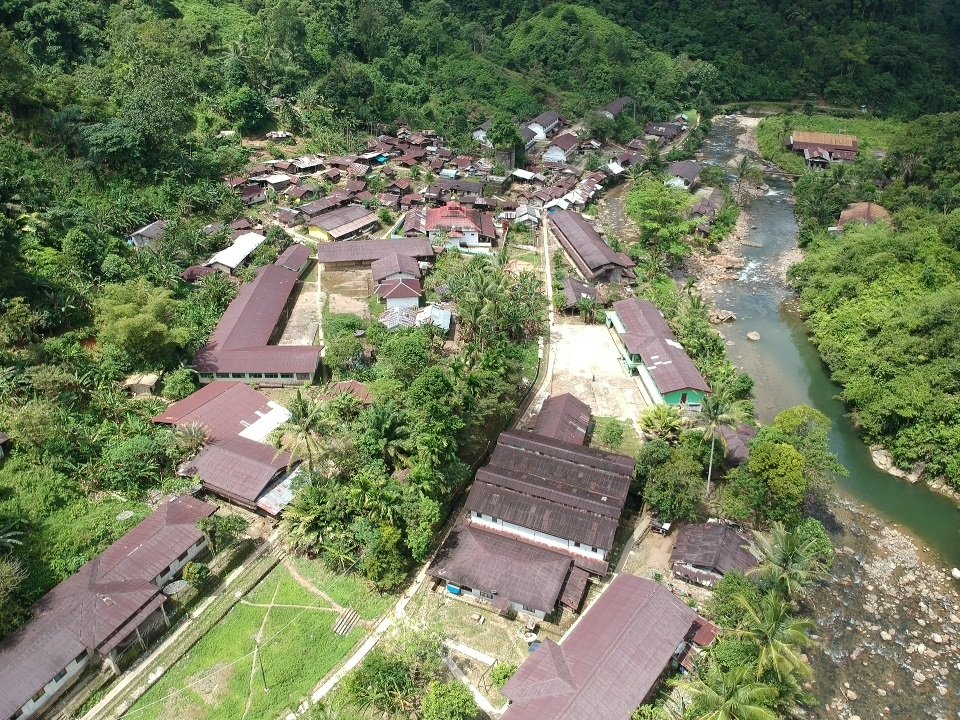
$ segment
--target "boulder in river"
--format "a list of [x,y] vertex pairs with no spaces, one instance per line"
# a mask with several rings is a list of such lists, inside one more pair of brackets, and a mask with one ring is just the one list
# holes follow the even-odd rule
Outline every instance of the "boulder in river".
[[732,322],[736,320],[736,316],[733,312],[726,310],[716,309],[711,313],[710,322],[714,324],[718,324],[728,322]]
[[749,331],[746,336],[748,340],[753,341],[760,341],[760,336],[759,332],[755,331]]

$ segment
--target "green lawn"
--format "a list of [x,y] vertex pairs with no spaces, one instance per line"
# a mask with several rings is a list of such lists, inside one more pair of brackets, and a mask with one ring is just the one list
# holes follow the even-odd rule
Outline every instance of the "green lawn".
[[[590,442],[590,446],[626,455],[630,457],[635,458],[642,442],[631,421],[626,421],[611,417],[594,417],[594,426]],[[615,448],[603,446],[599,441],[603,428],[614,422],[621,422],[624,429],[624,439],[621,445]]]
[[[138,702],[124,717],[133,720],[152,720],[158,718],[175,718],[179,720],[275,720],[296,708],[312,691],[316,685],[353,651],[367,631],[367,626],[359,625],[345,637],[334,635],[332,629],[340,612],[325,600],[304,587],[282,566],[278,566],[153,687]],[[353,607],[365,618],[373,617],[392,602],[391,598],[371,597],[359,581],[313,570],[311,561],[295,560],[298,572],[341,605]],[[263,677],[259,665],[253,666],[255,639],[260,629]],[[263,676],[268,690],[264,691]]]
[[397,601],[397,596],[388,594],[379,594],[368,586],[362,579],[354,575],[340,575],[332,572],[319,562],[300,557],[289,557],[297,571],[328,595],[340,605],[353,608],[365,620],[376,620],[383,616]]
[[782,115],[763,119],[757,130],[757,138],[763,157],[773,162],[786,171],[800,175],[806,168],[802,157],[789,151],[783,143],[787,134],[784,121],[788,117],[793,131],[804,131],[852,134],[858,137],[861,155],[872,150],[888,150],[896,134],[902,129],[903,123],[896,120],[887,120],[869,117],[843,118],[825,115],[806,116],[802,115]]

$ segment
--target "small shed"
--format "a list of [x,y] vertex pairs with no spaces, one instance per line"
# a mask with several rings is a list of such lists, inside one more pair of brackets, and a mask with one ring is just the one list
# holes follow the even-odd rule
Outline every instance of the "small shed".
[[124,389],[130,396],[146,396],[153,395],[161,377],[160,373],[140,373],[129,375],[123,382]]

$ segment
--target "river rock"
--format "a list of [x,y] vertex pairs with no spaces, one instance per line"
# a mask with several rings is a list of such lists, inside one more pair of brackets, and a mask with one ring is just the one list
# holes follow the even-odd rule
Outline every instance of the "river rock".
[[926,680],[926,676],[920,671],[916,671],[913,676],[913,681],[917,684],[921,684]]
[[853,701],[857,700],[858,696],[856,692],[852,690],[847,690],[846,693],[848,700]]
[[715,309],[710,316],[710,323],[717,324],[728,322],[732,322],[736,320],[736,316],[733,312],[726,310]]
[[759,332],[755,331],[749,331],[746,336],[748,340],[753,341],[760,341],[760,336]]
[[954,568],[951,570],[951,574],[954,579],[960,580],[960,568]]
[[881,639],[885,641],[889,641],[892,640],[892,636],[890,632],[885,631],[881,631],[880,634]]
[[945,641],[943,637],[939,634],[934,632],[931,636],[931,640],[936,643],[939,644],[943,644]]

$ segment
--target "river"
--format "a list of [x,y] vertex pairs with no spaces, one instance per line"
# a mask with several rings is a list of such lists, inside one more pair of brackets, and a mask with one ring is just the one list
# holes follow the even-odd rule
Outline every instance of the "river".
[[[835,543],[841,548],[833,582],[815,596],[808,609],[819,623],[820,641],[811,655],[817,678],[813,690],[819,704],[810,715],[825,718],[960,718],[960,623],[957,587],[944,568],[960,565],[960,511],[954,501],[919,484],[911,484],[878,470],[854,426],[797,312],[794,294],[786,288],[780,271],[784,258],[796,252],[797,229],[789,182],[769,179],[770,191],[747,207],[750,229],[740,253],[747,261],[736,280],[722,281],[710,289],[709,296],[717,307],[734,312],[738,320],[722,327],[731,358],[754,378],[757,414],[761,422],[769,422],[778,411],[804,402],[818,409],[833,421],[830,445],[850,474],[840,480],[834,510],[837,522],[833,528]],[[744,151],[736,142],[743,129],[734,117],[716,121],[701,152],[705,161],[724,166]],[[760,333],[760,340],[752,343],[746,336],[751,330]]]

